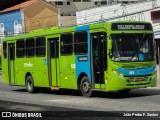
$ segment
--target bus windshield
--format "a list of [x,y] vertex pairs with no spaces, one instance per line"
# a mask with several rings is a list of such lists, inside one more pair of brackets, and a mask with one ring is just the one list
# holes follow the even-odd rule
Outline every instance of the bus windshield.
[[153,60],[154,58],[154,51],[153,44],[154,46],[153,39],[153,34],[143,33],[139,34],[130,34],[123,33],[119,34],[113,34],[111,35],[112,41],[112,46],[111,55],[110,53],[111,60],[116,61],[146,61]]

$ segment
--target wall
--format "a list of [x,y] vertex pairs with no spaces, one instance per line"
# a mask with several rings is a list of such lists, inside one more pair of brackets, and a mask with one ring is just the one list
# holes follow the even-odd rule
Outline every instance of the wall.
[[23,21],[22,20],[22,15],[20,10],[15,10],[17,11],[13,11],[2,13],[0,13],[0,57],[1,55],[2,39],[5,37],[16,35],[17,35],[23,32],[22,25]]
[[[23,24],[21,12],[20,10],[15,10],[17,11],[13,11],[2,13],[0,13],[0,23],[3,23],[4,27],[4,32],[6,36],[10,36],[11,34],[11,36],[15,34],[18,34],[18,32],[22,32],[22,22]],[[0,29],[1,33],[2,34],[2,32]],[[2,37],[2,35],[0,36]]]
[[60,26],[63,27],[73,26],[77,24],[76,21],[76,16],[61,16],[59,23],[60,22],[61,23]]
[[45,28],[56,26],[58,25],[58,11],[57,9],[42,2],[38,2],[29,7],[25,9],[24,10],[24,17],[25,23],[24,21],[25,27],[25,31],[26,33],[36,29]]

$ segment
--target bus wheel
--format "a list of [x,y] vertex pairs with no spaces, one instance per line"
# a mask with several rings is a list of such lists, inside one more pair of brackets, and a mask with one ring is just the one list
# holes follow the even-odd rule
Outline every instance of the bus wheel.
[[90,97],[92,93],[91,84],[87,76],[84,76],[81,81],[80,86],[80,88],[81,92],[84,97]]
[[118,93],[124,95],[128,94],[131,90],[132,89],[125,89],[123,90],[119,90]]
[[31,75],[29,75],[28,77],[27,75],[26,82],[26,88],[29,93],[33,93],[34,91],[34,83],[33,79]]

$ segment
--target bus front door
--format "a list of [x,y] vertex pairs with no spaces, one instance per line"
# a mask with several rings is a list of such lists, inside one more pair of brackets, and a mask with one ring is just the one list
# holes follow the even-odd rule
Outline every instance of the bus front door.
[[106,49],[107,50],[106,46],[107,46],[106,40],[105,36],[106,38],[106,33],[104,32],[98,32],[96,33],[91,33],[91,55],[92,71],[92,78],[94,82],[92,83],[96,84],[100,84],[100,88],[101,88],[101,84],[104,84],[104,72],[107,68],[107,55],[106,51],[107,53]]
[[9,84],[15,84],[15,69],[14,65],[15,55],[15,43],[9,43],[8,46],[8,70],[9,80]]
[[49,47],[48,54],[48,62],[49,74],[48,72],[49,76],[49,86],[52,87],[58,87],[60,83],[58,83],[58,72],[59,68],[58,70],[59,66],[58,68],[59,64],[59,60],[58,62],[59,54],[58,55],[59,51],[59,38],[49,38],[48,41],[48,49]]

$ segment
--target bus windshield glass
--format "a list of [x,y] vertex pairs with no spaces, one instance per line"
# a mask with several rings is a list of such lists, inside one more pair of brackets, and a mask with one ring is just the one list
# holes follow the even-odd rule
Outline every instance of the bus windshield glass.
[[113,34],[111,35],[112,41],[112,49],[110,54],[111,60],[116,61],[149,61],[154,59],[154,51],[153,44],[154,46],[153,39],[153,34],[144,33],[138,34],[132,34],[123,33],[119,34]]

